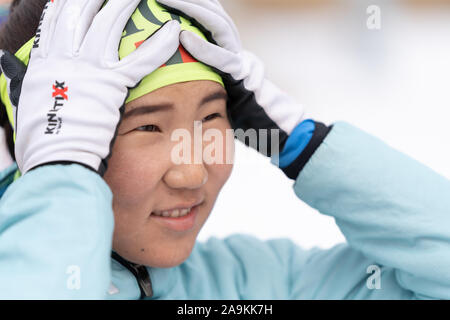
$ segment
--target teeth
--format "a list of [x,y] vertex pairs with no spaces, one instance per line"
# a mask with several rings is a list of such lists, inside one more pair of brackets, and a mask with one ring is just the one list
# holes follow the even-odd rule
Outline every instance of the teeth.
[[191,208],[187,208],[185,209],[177,209],[170,211],[161,211],[163,212],[157,211],[153,212],[153,214],[157,216],[170,217],[175,218],[184,216],[188,214],[191,210]]
[[161,214],[165,217],[166,217],[170,216],[170,212],[169,211],[165,211]]

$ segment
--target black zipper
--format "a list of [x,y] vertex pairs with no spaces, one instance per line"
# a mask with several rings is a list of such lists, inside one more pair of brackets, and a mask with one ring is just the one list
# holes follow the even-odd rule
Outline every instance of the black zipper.
[[133,263],[128,261],[120,256],[116,252],[112,251],[111,257],[117,261],[129,270],[135,277],[137,281],[141,294],[140,299],[143,299],[147,297],[152,297],[153,293],[151,280],[147,269],[145,266]]

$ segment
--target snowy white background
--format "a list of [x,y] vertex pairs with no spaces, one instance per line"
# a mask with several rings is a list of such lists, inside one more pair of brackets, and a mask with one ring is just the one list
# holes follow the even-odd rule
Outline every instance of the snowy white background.
[[[403,5],[396,1],[341,1],[332,7],[288,9],[268,9],[251,7],[238,0],[225,0],[224,5],[235,20],[245,47],[259,56],[266,64],[268,78],[297,99],[314,118],[329,124],[338,120],[345,120],[379,137],[389,144],[415,158],[450,179],[450,128],[448,124],[450,113],[450,7],[418,8]],[[304,204],[293,194],[291,182],[265,159],[238,143],[234,172],[217,202],[216,207],[199,237],[201,241],[213,235],[223,237],[236,232],[249,233],[261,239],[287,236],[306,249],[315,246],[327,248],[345,240],[332,218],[321,215]],[[374,4],[381,7],[381,30],[375,31],[366,29],[367,7]]]

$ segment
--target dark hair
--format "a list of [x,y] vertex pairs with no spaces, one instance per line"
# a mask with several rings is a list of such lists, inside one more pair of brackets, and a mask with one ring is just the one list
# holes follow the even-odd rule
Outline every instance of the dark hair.
[[[8,19],[0,28],[0,48],[13,54],[17,52],[23,45],[35,35],[43,9],[48,0],[14,0],[11,5]],[[14,151],[13,131],[8,119],[4,105],[0,101],[0,124],[5,130],[6,141],[10,154],[15,161]]]

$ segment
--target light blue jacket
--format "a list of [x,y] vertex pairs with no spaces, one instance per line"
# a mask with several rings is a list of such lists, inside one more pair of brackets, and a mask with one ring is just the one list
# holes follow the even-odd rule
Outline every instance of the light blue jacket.
[[[262,241],[248,235],[238,234],[223,239],[211,238],[206,242],[197,242],[190,257],[182,264],[173,268],[147,268],[153,288],[153,299],[414,299],[419,298],[450,299],[450,181],[410,158],[394,150],[379,140],[346,123],[337,123],[299,175],[294,185],[295,195],[323,214],[333,217],[348,241],[327,250],[320,249],[304,250],[287,238]],[[40,167],[10,184],[17,166],[13,165],[0,175],[0,298],[139,299],[140,291],[136,279],[130,271],[111,258],[113,224],[112,193],[101,177],[79,165]]]

